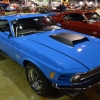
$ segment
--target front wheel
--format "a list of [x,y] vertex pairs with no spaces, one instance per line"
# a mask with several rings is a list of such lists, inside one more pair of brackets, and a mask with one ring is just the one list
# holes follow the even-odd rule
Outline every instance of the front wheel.
[[0,53],[2,53],[2,50],[0,48]]
[[26,66],[26,76],[29,83],[34,91],[38,94],[42,96],[46,95],[52,91],[53,87],[50,82],[45,76],[43,73],[38,67],[31,63],[28,63]]

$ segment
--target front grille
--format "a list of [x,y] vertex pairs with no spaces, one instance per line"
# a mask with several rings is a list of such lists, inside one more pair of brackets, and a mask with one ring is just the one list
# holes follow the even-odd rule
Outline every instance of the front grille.
[[60,75],[58,79],[60,81],[65,81],[70,79],[68,78],[72,76],[67,75]]
[[75,81],[72,80],[73,83],[82,82],[84,82],[94,78],[98,76],[100,76],[100,66],[86,73],[80,74],[80,78],[79,78]]

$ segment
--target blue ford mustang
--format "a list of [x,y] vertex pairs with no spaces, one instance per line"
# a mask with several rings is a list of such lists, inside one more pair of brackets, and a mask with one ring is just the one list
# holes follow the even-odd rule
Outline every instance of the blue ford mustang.
[[6,54],[15,61],[19,64],[26,69],[26,76],[33,90],[38,94],[43,96],[49,93],[53,90],[54,87],[62,91],[63,91],[71,96],[75,96],[83,90],[99,82],[100,80],[100,39],[96,38],[86,35],[68,30],[62,29],[58,24],[45,14],[19,14],[17,15],[1,16],[0,19],[0,50]]

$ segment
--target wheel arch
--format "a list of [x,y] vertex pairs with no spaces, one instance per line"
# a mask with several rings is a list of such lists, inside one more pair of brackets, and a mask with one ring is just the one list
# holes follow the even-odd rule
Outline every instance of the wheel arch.
[[44,74],[46,77],[47,77],[45,73],[44,72],[43,68],[41,67],[41,63],[35,60],[27,59],[23,61],[23,65],[25,69],[27,67],[25,66],[29,63],[32,63],[35,67],[39,68]]
[[[29,83],[29,82],[33,90],[38,94],[42,96],[44,96],[48,94],[55,88],[52,86],[52,84],[49,79],[49,81],[45,74],[43,72],[40,67],[38,67],[39,66],[39,63],[38,62],[35,62],[33,63],[33,61],[29,61],[29,60],[24,60],[23,64],[24,64],[24,66],[26,66],[26,64],[28,64],[26,68],[26,76]],[[31,73],[29,70],[32,70],[32,67],[33,67],[33,68],[39,76],[39,79],[41,83],[40,83],[40,86],[42,86],[41,89],[39,90],[33,86],[36,86],[32,76],[31,76],[31,74],[28,74]],[[39,81],[37,81],[38,83]],[[31,67],[31,66],[33,66]],[[41,84],[43,84],[41,85]],[[29,63],[29,64],[28,63]],[[31,63],[32,63],[32,64]],[[34,67],[35,66],[35,67]],[[32,72],[33,73],[33,72]]]
[[36,60],[27,59],[23,61],[24,68],[26,68],[26,65],[29,63],[35,64],[33,65],[41,69],[39,66],[40,66],[39,62],[35,61]]

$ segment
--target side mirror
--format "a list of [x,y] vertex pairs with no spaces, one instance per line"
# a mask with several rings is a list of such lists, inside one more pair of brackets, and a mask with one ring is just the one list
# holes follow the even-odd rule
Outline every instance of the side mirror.
[[61,24],[59,23],[57,23],[57,26],[61,27]]
[[82,22],[87,23],[87,21],[86,20],[82,20]]
[[10,34],[10,32],[8,31],[4,31],[4,34],[9,36]]

